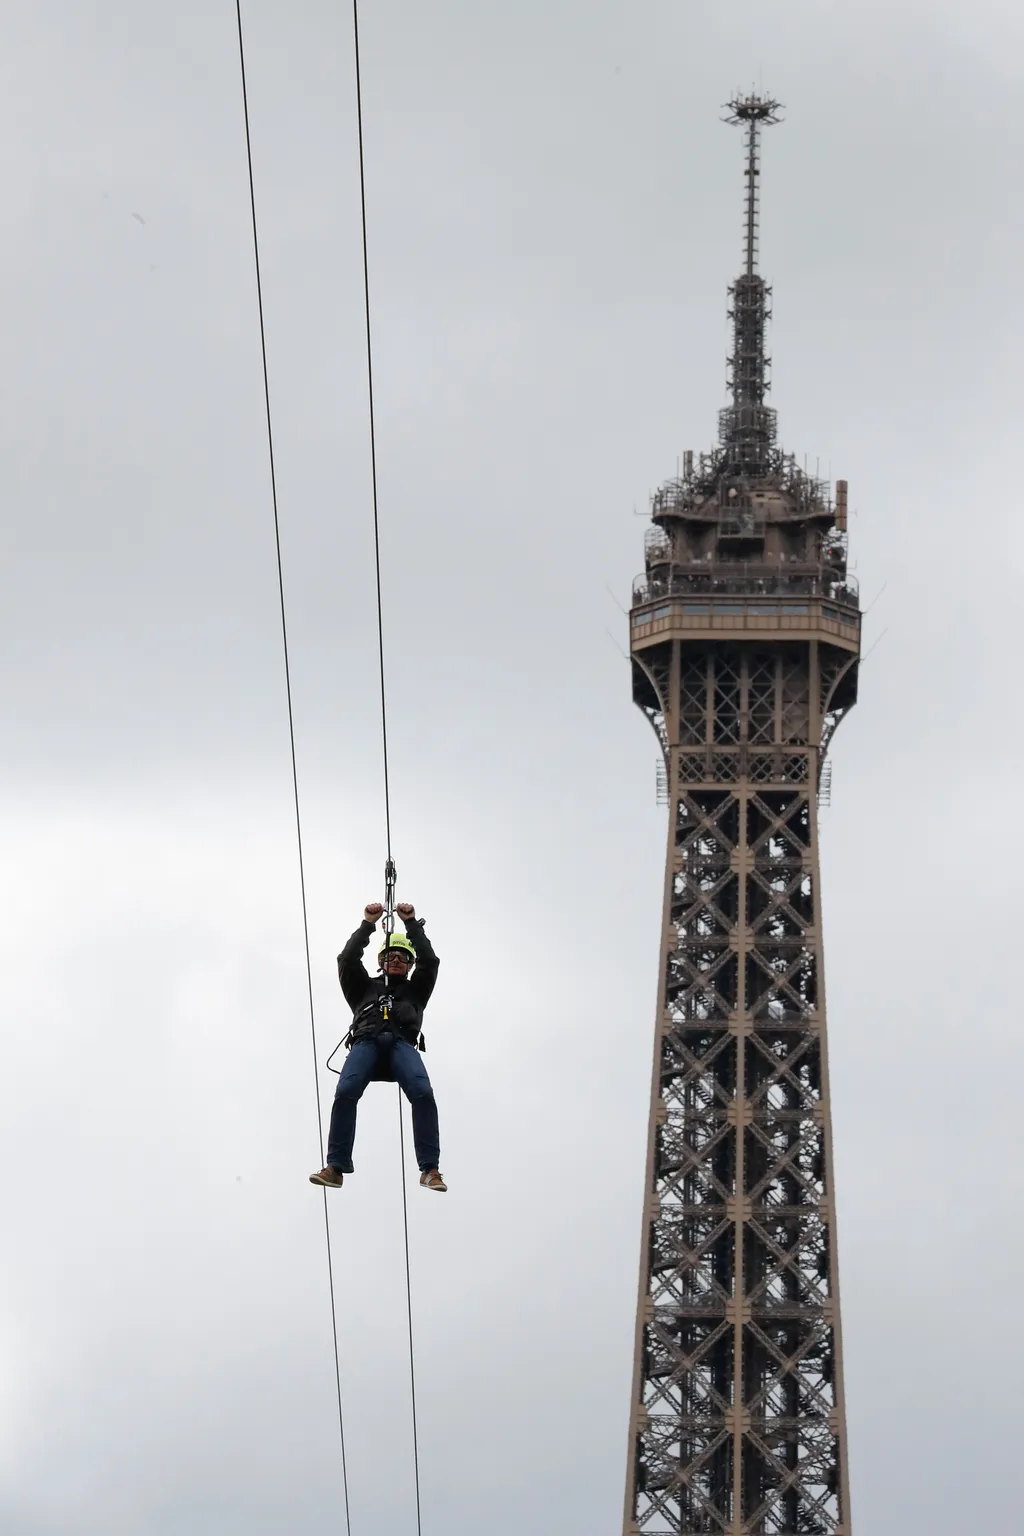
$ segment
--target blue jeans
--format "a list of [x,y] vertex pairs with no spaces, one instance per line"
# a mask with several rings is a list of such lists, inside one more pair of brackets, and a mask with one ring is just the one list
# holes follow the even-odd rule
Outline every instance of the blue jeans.
[[327,1165],[347,1173],[353,1172],[352,1153],[356,1127],[357,1103],[370,1081],[396,1081],[410,1102],[415,1152],[420,1170],[436,1169],[439,1164],[439,1137],[437,1108],[429,1078],[420,1053],[406,1040],[385,1031],[376,1037],[358,1041],[352,1045],[338,1081],[331,1117],[327,1158]]

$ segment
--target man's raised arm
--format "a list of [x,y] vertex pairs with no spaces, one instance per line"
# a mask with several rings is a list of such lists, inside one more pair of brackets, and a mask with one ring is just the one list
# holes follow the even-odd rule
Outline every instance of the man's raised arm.
[[338,974],[342,989],[348,1000],[351,991],[362,997],[370,983],[370,977],[361,959],[383,910],[379,902],[366,905],[363,920],[347,941],[338,957]]
[[427,1002],[435,986],[439,964],[439,960],[426,934],[421,920],[417,919],[413,904],[399,903],[396,907],[397,915],[401,918],[416,955],[416,966],[409,983],[410,988],[422,1005]]

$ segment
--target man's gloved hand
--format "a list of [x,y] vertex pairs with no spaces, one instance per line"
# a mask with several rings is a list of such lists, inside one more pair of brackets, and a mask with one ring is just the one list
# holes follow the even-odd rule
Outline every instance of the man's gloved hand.
[[409,903],[397,903],[395,911],[404,924],[415,918],[415,909],[413,905]]
[[364,920],[368,921],[375,924],[381,917],[383,913],[383,906],[379,903],[371,903],[366,905],[364,912]]

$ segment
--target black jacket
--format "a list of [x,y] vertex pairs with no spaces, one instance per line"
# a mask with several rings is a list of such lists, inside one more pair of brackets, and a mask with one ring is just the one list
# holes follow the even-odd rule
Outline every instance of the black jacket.
[[338,958],[339,979],[344,996],[353,1013],[353,1040],[378,1033],[384,1022],[377,1002],[385,992],[395,1000],[388,1022],[397,1034],[415,1045],[422,1030],[423,1011],[435,985],[439,961],[418,919],[410,919],[405,925],[407,935],[415,951],[416,963],[412,974],[406,978],[370,976],[361,960],[376,925],[365,920],[350,937]]

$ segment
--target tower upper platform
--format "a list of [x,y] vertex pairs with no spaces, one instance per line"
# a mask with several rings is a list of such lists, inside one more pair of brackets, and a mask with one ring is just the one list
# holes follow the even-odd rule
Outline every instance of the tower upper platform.
[[859,651],[860,613],[856,582],[847,571],[847,486],[837,481],[834,500],[828,483],[806,472],[778,445],[776,412],[765,402],[771,385],[766,336],[771,290],[758,271],[760,132],[779,120],[779,102],[752,94],[729,102],[727,121],[744,125],[746,133],[743,266],[729,291],[733,349],[728,360],[731,403],[719,413],[718,444],[708,453],[684,455],[682,476],[662,484],[652,499],[652,525],[645,538],[645,571],[633,588],[632,639],[634,651],[675,634],[803,638],[813,631],[842,649]]

